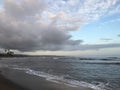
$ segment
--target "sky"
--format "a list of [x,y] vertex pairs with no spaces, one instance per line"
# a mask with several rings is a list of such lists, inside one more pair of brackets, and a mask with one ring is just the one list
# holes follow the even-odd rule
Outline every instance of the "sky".
[[76,55],[78,56],[97,55],[102,56],[100,55],[113,56],[120,56],[120,4],[120,0],[0,0],[0,49],[1,53],[4,49],[10,49],[16,52],[17,53],[22,53],[34,55],[72,55],[72,56]]

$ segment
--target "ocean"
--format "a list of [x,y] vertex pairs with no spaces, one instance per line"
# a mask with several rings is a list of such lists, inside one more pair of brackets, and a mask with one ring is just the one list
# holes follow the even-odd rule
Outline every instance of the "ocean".
[[7,58],[0,58],[0,68],[10,68],[10,70],[16,70],[21,71],[30,75],[33,75],[44,78],[49,81],[51,82],[58,83],[63,83],[66,85],[73,87],[86,87],[91,88],[95,90],[120,90],[120,58],[115,57],[99,58],[82,58],[78,57],[60,56],[42,56],[38,57],[25,57]]

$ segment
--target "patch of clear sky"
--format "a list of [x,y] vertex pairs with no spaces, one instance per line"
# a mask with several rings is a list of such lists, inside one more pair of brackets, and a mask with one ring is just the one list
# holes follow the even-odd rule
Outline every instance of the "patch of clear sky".
[[[73,39],[81,39],[83,40],[85,44],[95,44],[110,43],[119,43],[120,41],[120,37],[117,36],[120,34],[120,24],[119,26],[120,22],[120,15],[118,14],[113,14],[115,15],[105,16],[101,17],[99,20],[92,22],[90,22],[90,23],[83,26],[78,30],[76,31],[74,31],[70,33],[73,37]],[[100,39],[102,38],[107,38],[111,39],[110,41],[106,42],[105,42],[101,40]],[[111,22],[112,21],[114,22]]]

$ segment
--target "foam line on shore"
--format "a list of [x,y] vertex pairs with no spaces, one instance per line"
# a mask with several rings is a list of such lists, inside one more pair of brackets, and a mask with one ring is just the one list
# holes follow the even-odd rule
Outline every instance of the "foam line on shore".
[[79,81],[70,79],[65,79],[64,76],[58,76],[43,72],[39,71],[37,71],[27,68],[12,68],[14,69],[21,70],[25,71],[25,73],[38,76],[44,78],[49,81],[57,83],[64,83],[66,85],[73,87],[80,87],[91,88],[95,90],[106,90],[102,87],[104,87],[104,84],[95,85],[93,84],[88,83],[83,81]]

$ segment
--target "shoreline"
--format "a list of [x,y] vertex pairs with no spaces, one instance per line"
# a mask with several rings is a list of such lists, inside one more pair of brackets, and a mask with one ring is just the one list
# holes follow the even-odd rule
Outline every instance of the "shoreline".
[[4,54],[0,53],[0,58],[8,58],[12,57],[10,58],[15,57],[27,57],[31,55],[18,54],[8,55],[10,54]]
[[6,69],[0,69],[1,72],[2,70],[2,73],[0,73],[0,89],[3,90],[94,90],[90,88],[80,87],[73,87],[66,85],[63,83],[56,83],[48,81],[43,78],[33,75],[29,75],[20,71],[14,70],[13,71]]

